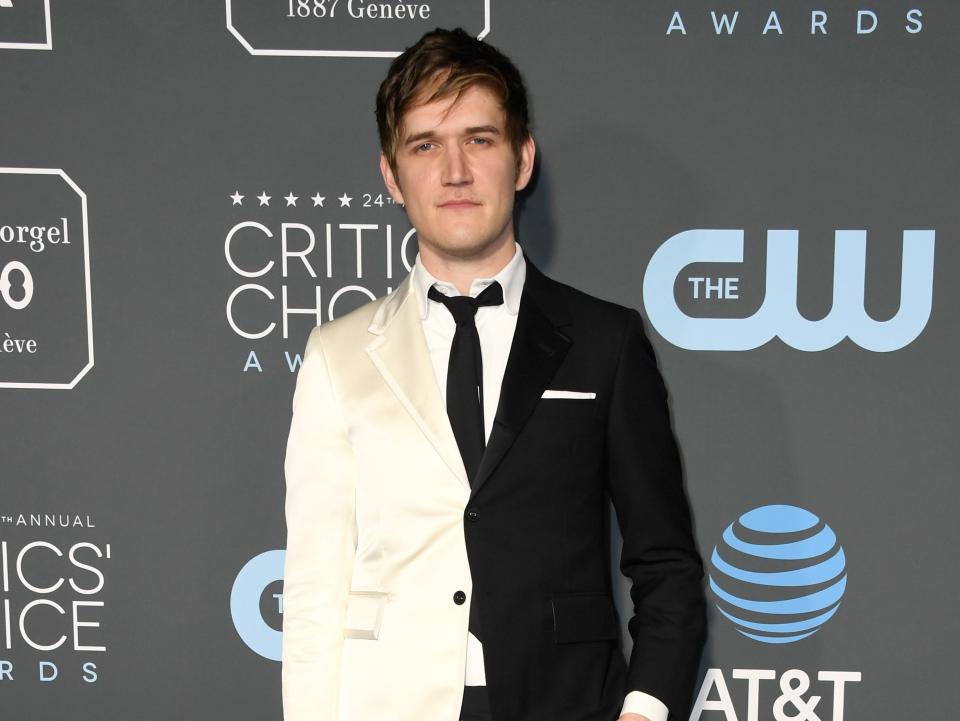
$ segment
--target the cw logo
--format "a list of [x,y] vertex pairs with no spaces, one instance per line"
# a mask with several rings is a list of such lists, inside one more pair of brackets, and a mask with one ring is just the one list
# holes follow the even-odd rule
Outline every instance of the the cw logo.
[[13,0],[0,0],[0,7],[13,7]]
[[[866,230],[836,230],[835,235],[833,305],[828,315],[820,320],[807,320],[797,311],[798,230],[769,230],[767,236],[766,295],[760,308],[751,316],[744,318],[706,318],[689,316],[678,308],[674,294],[674,284],[681,271],[692,263],[742,263],[744,230],[738,229],[691,229],[671,237],[655,252],[646,270],[643,286],[644,305],[650,322],[663,337],[675,345],[690,350],[718,350],[741,351],[757,348],[777,336],[792,347],[805,351],[819,351],[832,347],[847,337],[869,351],[886,352],[902,348],[918,337],[929,319],[932,303],[935,230],[904,230],[903,235],[900,305],[895,317],[878,322],[867,315],[864,306]],[[690,278],[692,282],[710,279]]]

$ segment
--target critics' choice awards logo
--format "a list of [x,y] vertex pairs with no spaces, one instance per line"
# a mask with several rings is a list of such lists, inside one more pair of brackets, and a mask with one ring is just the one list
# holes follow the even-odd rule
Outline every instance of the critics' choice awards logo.
[[902,259],[899,308],[893,317],[879,321],[869,316],[864,308],[867,234],[866,230],[839,230],[835,231],[832,306],[826,317],[811,321],[797,310],[799,232],[795,230],[768,230],[764,302],[748,317],[703,317],[685,312],[678,303],[676,288],[678,284],[685,306],[723,311],[723,304],[739,298],[745,284],[739,275],[683,273],[692,264],[743,264],[744,231],[739,229],[690,229],[674,235],[656,250],[646,269],[643,284],[644,305],[651,324],[669,342],[687,350],[744,351],[754,349],[776,338],[801,351],[821,351],[832,347],[848,337],[862,348],[880,353],[901,349],[917,338],[924,329],[931,314],[933,286],[935,230],[904,230],[902,234]]
[[0,49],[30,49],[51,50],[52,46],[50,4],[49,0],[0,0]]
[[844,7],[840,12],[786,6],[772,9],[768,7],[752,12],[730,9],[673,10],[665,24],[665,35],[683,39],[689,35],[735,36],[759,35],[775,38],[789,36],[821,36],[840,35],[846,37],[872,35],[881,27],[916,36],[924,30],[924,17],[922,8],[905,9],[902,13],[881,15],[873,9]]
[[254,55],[279,56],[352,57],[395,57],[424,33],[437,27],[462,27],[483,39],[490,31],[491,0],[391,0],[384,2],[363,0],[226,0],[226,27],[247,51]]
[[[105,630],[107,577],[112,553],[111,544],[96,538],[100,531],[89,515],[54,513],[0,513],[0,689],[11,683],[97,683],[100,677],[99,661],[108,651],[108,635]],[[86,537],[78,541],[75,535],[81,528]],[[17,540],[24,532],[29,533],[29,540]]]
[[[768,505],[748,511],[725,529],[710,558],[709,585],[719,612],[744,636],[761,643],[785,648],[814,634],[837,613],[847,582],[845,554],[833,530],[812,512],[792,505]],[[728,671],[714,667],[706,671],[689,720],[717,719],[719,711],[727,721],[754,720],[772,717],[776,721],[844,721],[849,685],[861,682],[861,672],[822,670],[814,673],[795,668],[786,670],[737,668]]]
[[416,255],[416,233],[388,193],[306,193],[242,193],[238,190],[222,199],[233,218],[222,239],[225,263],[236,283],[227,293],[224,307],[227,326],[246,346],[236,364],[244,373],[261,373],[271,368],[293,373],[298,369],[309,330],[390,292],[411,269]]
[[0,388],[73,388],[94,364],[91,302],[90,269],[86,195],[62,170],[41,168],[0,168]]

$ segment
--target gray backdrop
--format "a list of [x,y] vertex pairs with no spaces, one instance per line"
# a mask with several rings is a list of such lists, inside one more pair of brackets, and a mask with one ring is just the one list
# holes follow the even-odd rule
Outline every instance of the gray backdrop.
[[[554,278],[643,311],[667,382],[700,544],[710,576],[711,633],[694,719],[805,721],[951,717],[958,584],[955,576],[958,389],[951,360],[958,350],[957,267],[958,8],[948,0],[760,4],[681,0],[427,2],[428,19],[351,17],[385,3],[268,1],[12,0],[0,5],[0,664],[1,716],[13,719],[280,719],[280,597],[284,535],[282,466],[295,369],[309,329],[397,286],[417,250],[403,211],[389,203],[378,173],[373,99],[390,57],[429,28],[460,24],[506,51],[524,72],[532,98],[540,163],[519,217],[519,237],[529,257]],[[758,559],[758,548],[804,548],[834,532],[832,548]]]

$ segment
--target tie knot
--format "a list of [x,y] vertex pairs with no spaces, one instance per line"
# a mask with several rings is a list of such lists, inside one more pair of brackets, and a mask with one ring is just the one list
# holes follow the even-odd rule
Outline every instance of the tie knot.
[[502,288],[498,282],[493,282],[475,297],[459,295],[455,296],[446,296],[433,286],[428,290],[428,298],[441,303],[445,305],[453,317],[457,326],[473,325],[476,312],[480,306],[495,306],[503,303],[503,297]]

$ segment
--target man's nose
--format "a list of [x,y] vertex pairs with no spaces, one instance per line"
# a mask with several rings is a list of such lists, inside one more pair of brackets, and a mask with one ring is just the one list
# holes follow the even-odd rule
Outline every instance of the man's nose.
[[472,180],[472,175],[469,166],[468,159],[462,149],[458,146],[454,145],[446,150],[444,160],[443,176],[442,178],[444,185],[458,185],[469,184]]

